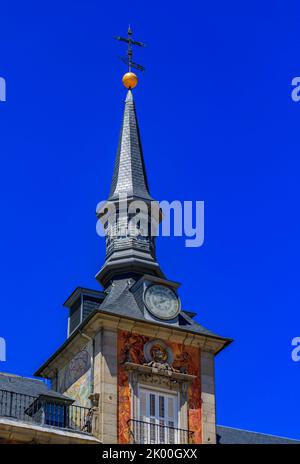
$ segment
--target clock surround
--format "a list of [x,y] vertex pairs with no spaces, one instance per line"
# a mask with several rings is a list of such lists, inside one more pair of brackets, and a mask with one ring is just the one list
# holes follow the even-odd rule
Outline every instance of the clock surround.
[[[181,308],[180,304],[180,300],[175,291],[169,287],[165,285],[159,284],[152,284],[145,289],[143,296],[144,303],[146,308],[153,317],[163,320],[171,320],[175,319],[178,315]],[[159,296],[163,297],[163,301],[158,302]]]

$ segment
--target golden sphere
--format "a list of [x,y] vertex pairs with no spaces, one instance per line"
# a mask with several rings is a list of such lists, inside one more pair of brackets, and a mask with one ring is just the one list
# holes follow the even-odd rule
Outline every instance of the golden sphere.
[[124,86],[129,89],[133,89],[137,85],[138,81],[137,75],[131,72],[128,72],[123,76],[122,81]]

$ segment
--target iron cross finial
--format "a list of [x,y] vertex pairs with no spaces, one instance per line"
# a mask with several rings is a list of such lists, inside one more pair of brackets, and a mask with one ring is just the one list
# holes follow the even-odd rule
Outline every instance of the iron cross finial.
[[130,25],[129,25],[127,33],[127,37],[128,38],[119,36],[115,37],[116,40],[121,41],[127,43],[127,57],[119,57],[128,67],[128,71],[131,72],[132,68],[134,68],[140,71],[144,71],[145,67],[137,63],[133,62],[132,58],[133,54],[133,50],[131,46],[136,45],[140,47],[144,47],[146,45],[143,43],[132,39],[132,37],[133,33]]

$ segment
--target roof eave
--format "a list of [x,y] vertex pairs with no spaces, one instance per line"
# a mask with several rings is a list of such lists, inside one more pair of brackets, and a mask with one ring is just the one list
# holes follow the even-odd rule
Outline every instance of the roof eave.
[[[44,372],[50,364],[53,361],[59,356],[70,343],[72,341],[79,335],[81,335],[84,328],[86,328],[88,324],[92,322],[92,318],[93,319],[102,314],[110,316],[117,319],[125,319],[130,320],[148,325],[153,325],[161,327],[165,329],[166,325],[162,323],[140,319],[123,315],[114,314],[109,311],[101,310],[94,310],[78,327],[65,341],[56,351],[34,374],[33,376],[49,378],[43,374]],[[177,332],[185,332],[197,337],[204,338],[221,342],[220,348],[215,351],[214,354],[215,355],[219,354],[223,349],[230,345],[233,341],[233,339],[216,335],[196,333],[195,331],[189,330],[187,328],[181,329],[175,326],[170,328]]]

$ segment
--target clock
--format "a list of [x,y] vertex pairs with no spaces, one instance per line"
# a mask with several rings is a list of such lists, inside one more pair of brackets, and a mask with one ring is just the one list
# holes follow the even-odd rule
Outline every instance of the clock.
[[171,289],[163,285],[150,285],[146,290],[144,296],[144,301],[147,308],[153,315],[161,319],[169,320],[175,318],[178,314],[180,310],[180,301],[175,292]]

